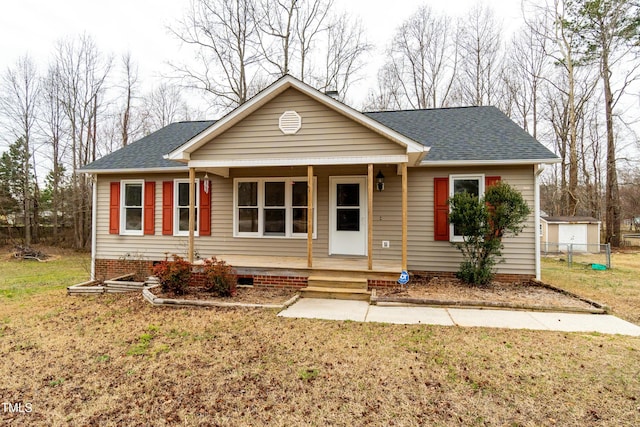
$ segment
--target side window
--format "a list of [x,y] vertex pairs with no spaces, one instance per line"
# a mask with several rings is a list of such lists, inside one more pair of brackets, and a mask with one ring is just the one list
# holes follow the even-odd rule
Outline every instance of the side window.
[[[485,182],[484,175],[450,175],[450,184],[449,182],[450,198],[457,194],[466,192],[478,198],[482,197],[484,195],[485,187]],[[464,238],[462,235],[453,224],[450,224],[450,235],[451,241],[460,241]]]
[[[174,229],[176,235],[188,235],[189,231],[189,180],[175,180],[174,183]],[[199,180],[196,180],[194,186],[194,190],[196,198],[195,203],[195,233],[198,234],[199,214],[199,208],[198,210],[200,194],[198,190],[199,186]]]
[[143,193],[144,181],[125,180],[121,182],[121,234],[143,235]]

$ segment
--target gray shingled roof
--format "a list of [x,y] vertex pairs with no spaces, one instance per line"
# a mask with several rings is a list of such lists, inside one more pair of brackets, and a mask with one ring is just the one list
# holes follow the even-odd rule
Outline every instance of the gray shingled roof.
[[89,172],[96,170],[135,169],[145,169],[171,167],[186,167],[183,163],[163,159],[163,156],[177,148],[215,123],[215,121],[194,121],[173,123],[120,149],[85,166],[81,170]]
[[495,107],[482,106],[480,107],[469,107],[364,113],[369,117],[398,132],[422,144],[432,148],[422,163],[426,164],[437,161],[538,160],[554,159],[558,157],[545,147]]
[[[557,157],[504,114],[493,106],[375,112],[364,113],[369,117],[415,141],[431,148],[422,164],[441,161],[488,161],[549,160]],[[83,171],[129,169],[142,169],[185,166],[181,163],[167,160],[162,157],[174,150],[216,122],[214,121],[175,122],[82,168]]]

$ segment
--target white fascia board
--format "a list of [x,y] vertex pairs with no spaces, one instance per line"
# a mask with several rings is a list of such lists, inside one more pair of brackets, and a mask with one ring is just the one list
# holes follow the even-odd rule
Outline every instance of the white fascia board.
[[199,148],[205,143],[228,129],[272,99],[289,88],[293,87],[315,100],[348,117],[352,120],[382,135],[406,148],[408,153],[422,153],[425,147],[421,144],[389,128],[348,106],[322,93],[308,85],[292,77],[287,75],[255,96],[244,104],[232,111],[209,128],[167,155],[166,159],[175,160],[188,160],[189,154]]
[[524,165],[547,164],[559,163],[560,159],[556,158],[554,159],[522,159],[500,160],[462,160],[440,161],[430,161],[426,160],[421,163],[420,166],[487,166],[502,165],[506,166],[513,165]]
[[247,159],[219,160],[195,160],[189,162],[189,167],[200,168],[213,168],[254,167],[279,166],[297,166],[320,165],[338,165],[361,164],[368,164],[372,163],[379,164],[388,164],[405,163],[408,159],[408,155],[387,155],[385,156],[360,156],[338,157],[301,158],[287,159]]
[[181,167],[173,167],[143,168],[111,169],[104,169],[82,170],[78,170],[78,173],[91,174],[118,174],[141,173],[160,173],[181,172],[185,172],[189,169],[187,166]]

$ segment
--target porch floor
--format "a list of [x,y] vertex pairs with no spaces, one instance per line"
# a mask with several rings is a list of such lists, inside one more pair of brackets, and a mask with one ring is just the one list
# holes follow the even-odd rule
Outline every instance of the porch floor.
[[307,267],[307,257],[258,256],[252,255],[225,255],[223,254],[216,257],[225,261],[233,267],[246,268],[282,269],[291,270],[324,271],[336,271],[370,273],[387,273],[399,275],[402,270],[401,261],[374,260],[372,270],[368,270],[368,262],[367,258],[357,257],[336,257],[314,258],[312,268]]

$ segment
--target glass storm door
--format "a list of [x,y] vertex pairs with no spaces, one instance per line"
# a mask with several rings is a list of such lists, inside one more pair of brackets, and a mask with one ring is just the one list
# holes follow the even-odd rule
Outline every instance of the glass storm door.
[[366,177],[356,176],[330,177],[330,236],[329,253],[339,255],[354,255],[363,256],[367,255],[367,204]]

